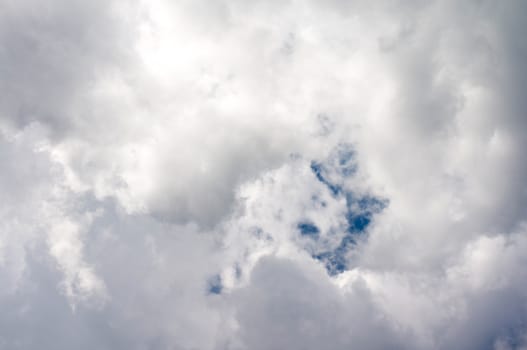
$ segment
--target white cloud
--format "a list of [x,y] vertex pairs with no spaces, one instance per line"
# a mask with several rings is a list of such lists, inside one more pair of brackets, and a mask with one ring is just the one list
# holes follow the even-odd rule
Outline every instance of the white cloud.
[[287,1],[49,1],[6,1],[0,4],[0,309],[0,348],[41,349],[253,349],[292,348],[512,349],[525,347],[525,308],[527,169],[524,162],[527,73],[523,68],[527,47],[523,32],[527,8],[521,1]]

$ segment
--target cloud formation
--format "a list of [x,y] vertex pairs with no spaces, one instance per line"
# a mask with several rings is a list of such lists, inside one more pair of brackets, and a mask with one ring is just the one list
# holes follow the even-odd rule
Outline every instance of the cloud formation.
[[527,168],[522,150],[527,149],[527,103],[523,95],[527,88],[525,23],[527,7],[521,0],[413,1],[174,1],[160,0],[64,1],[0,0],[0,335],[0,349],[192,349],[209,350],[282,349],[527,349]]

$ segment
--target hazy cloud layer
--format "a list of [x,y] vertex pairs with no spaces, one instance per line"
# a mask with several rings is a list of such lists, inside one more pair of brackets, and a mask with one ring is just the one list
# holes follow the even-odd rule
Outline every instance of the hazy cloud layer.
[[523,153],[527,146],[527,68],[527,5],[521,0],[413,1],[179,1],[155,0],[70,1],[0,0],[0,349],[189,349],[218,350],[301,349],[527,349],[527,164]]

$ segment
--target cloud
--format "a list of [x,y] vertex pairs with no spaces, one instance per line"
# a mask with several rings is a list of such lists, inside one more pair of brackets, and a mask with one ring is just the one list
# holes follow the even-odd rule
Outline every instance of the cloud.
[[416,349],[512,349],[525,347],[526,300],[526,168],[523,152],[527,145],[524,93],[527,80],[523,62],[527,52],[523,31],[527,8],[521,1],[303,1],[60,1],[5,1],[0,6],[0,307],[0,348],[38,349],[312,349],[387,348]]
[[369,292],[360,281],[356,282],[352,292],[344,294],[330,282],[322,269],[304,269],[291,261],[271,258],[260,259],[253,272],[249,286],[238,291],[232,296],[235,300],[237,320],[241,325],[238,332],[242,348],[259,349],[281,348],[300,349],[317,349],[324,347],[335,349],[346,349],[351,347],[377,349],[390,348],[404,348],[400,338],[392,330],[373,304]]

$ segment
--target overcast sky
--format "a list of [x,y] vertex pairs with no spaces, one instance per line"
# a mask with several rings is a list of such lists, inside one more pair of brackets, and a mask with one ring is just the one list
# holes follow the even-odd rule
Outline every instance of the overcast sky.
[[0,350],[310,350],[389,349],[500,350],[527,349],[527,4],[522,0],[79,0],[0,0]]

